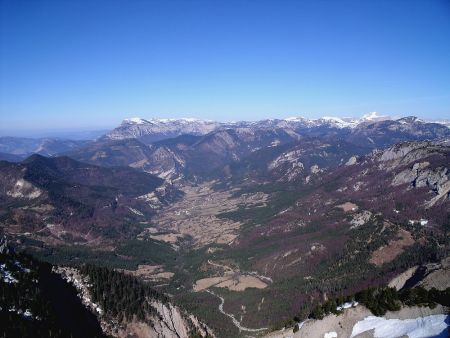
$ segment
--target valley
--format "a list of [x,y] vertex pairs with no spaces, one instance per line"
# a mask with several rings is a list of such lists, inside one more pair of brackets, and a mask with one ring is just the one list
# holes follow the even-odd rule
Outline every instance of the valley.
[[245,194],[237,196],[232,195],[236,192],[232,190],[222,191],[214,191],[214,184],[217,182],[206,182],[194,186],[186,185],[179,188],[183,193],[183,197],[178,201],[169,205],[161,209],[151,220],[153,227],[145,230],[137,237],[142,238],[149,236],[150,238],[176,244],[177,242],[182,243],[197,249],[203,247],[214,244],[224,244],[228,245],[232,244],[239,234],[239,230],[242,225],[240,222],[218,217],[222,213],[235,211],[241,208],[262,207],[266,206],[267,199],[267,195],[263,193]]
[[[274,120],[224,125],[185,121],[167,121],[127,120],[117,129],[96,141],[81,145],[79,149],[52,157],[34,155],[18,163],[0,162],[1,233],[8,235],[21,250],[63,269],[82,269],[87,265],[105,267],[125,278],[133,278],[166,297],[188,317],[207,325],[208,333],[217,337],[284,336],[279,329],[292,330],[296,323],[307,320],[299,332],[317,332],[317,325],[324,325],[331,332],[346,336],[358,321],[363,321],[372,311],[361,306],[343,317],[350,316],[352,322],[335,329],[342,317],[313,318],[315,308],[331,299],[345,300],[368,288],[385,286],[407,270],[411,273],[397,279],[392,285],[435,285],[441,290],[448,288],[448,275],[450,203],[448,190],[450,179],[450,128],[405,117],[398,120],[365,120],[342,123],[336,120]],[[155,334],[142,316],[139,321],[114,318],[114,325],[109,321],[107,333],[118,337],[133,332],[138,336]],[[425,315],[441,315],[446,308],[439,308]],[[173,330],[171,326],[164,328],[155,322],[157,330]],[[193,134],[184,135],[184,127]]]

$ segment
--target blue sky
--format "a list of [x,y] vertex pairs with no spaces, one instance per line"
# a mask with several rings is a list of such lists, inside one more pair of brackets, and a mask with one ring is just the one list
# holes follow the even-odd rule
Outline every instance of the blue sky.
[[102,128],[117,125],[124,117],[193,117],[221,120],[251,120],[299,115],[313,117],[326,115],[359,116],[370,111],[399,116],[412,114],[427,118],[450,118],[450,2],[446,0],[332,1],[249,0],[231,1],[140,1],[134,0],[44,1],[0,0],[0,129]]

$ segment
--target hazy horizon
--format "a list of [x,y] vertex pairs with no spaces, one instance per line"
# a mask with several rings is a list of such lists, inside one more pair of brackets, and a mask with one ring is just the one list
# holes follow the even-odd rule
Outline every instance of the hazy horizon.
[[[188,116],[190,115],[175,117],[168,116],[164,117],[157,117],[153,116],[149,117],[144,114],[142,115],[126,116],[117,123],[113,125],[77,127],[70,128],[66,127],[56,128],[46,128],[14,129],[0,128],[0,137],[12,137],[35,138],[58,138],[78,140],[90,139],[94,139],[119,126],[124,120],[134,118],[140,118],[148,120],[153,119],[176,119],[191,118],[198,119],[194,116]],[[325,117],[334,117],[346,119],[356,119],[361,118],[365,115],[372,113],[374,113],[380,117],[383,117],[396,120],[403,117],[414,116],[427,121],[448,121],[448,118],[430,118],[417,115],[405,114],[407,115],[382,114],[378,112],[367,112],[358,116],[341,116],[330,114],[323,114],[317,117],[308,117],[308,114],[298,114],[290,116],[262,118],[257,120],[227,120],[205,119],[197,118],[200,120],[207,120],[220,122],[224,123],[233,122],[257,121],[267,119],[288,119],[292,117],[302,117],[311,119],[315,119]]]

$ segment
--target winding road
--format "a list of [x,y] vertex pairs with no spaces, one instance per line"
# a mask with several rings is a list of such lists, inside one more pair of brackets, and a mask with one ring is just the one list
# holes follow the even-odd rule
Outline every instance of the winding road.
[[221,302],[218,307],[219,311],[223,314],[230,318],[235,326],[241,331],[254,332],[258,332],[268,330],[268,328],[261,328],[255,329],[249,328],[242,326],[240,322],[236,319],[234,315],[229,313],[225,312],[223,308],[225,302],[224,298],[220,296],[209,290],[204,290],[207,292],[215,296],[221,300]]

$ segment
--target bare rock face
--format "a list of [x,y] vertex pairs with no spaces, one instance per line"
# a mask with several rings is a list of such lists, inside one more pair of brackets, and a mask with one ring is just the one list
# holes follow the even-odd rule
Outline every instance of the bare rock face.
[[426,264],[427,273],[423,280],[419,284],[428,290],[434,287],[439,290],[444,290],[450,286],[450,257],[447,257],[437,264]]
[[409,164],[419,160],[422,158],[449,152],[449,148],[439,142],[423,141],[418,142],[402,142],[390,147],[383,151],[380,151],[376,154],[383,167],[387,169],[392,169],[399,166]]
[[448,178],[446,182],[442,184],[437,186],[436,189],[437,195],[435,196],[431,199],[426,204],[428,208],[431,207],[437,203],[438,201],[447,200],[449,199],[450,191],[450,180],[449,182]]
[[[431,207],[439,201],[447,200],[450,190],[450,148],[447,140],[435,142],[426,141],[420,142],[407,142],[398,144],[375,154],[375,158],[377,158],[379,168],[389,171],[395,171],[399,168],[405,168],[393,176],[391,186],[399,186],[405,184],[409,185],[409,189],[427,187],[436,195],[427,202],[427,207]],[[433,163],[429,162],[432,158]]]
[[439,167],[433,170],[433,169],[428,168],[430,164],[429,162],[418,162],[413,165],[411,169],[406,169],[397,174],[392,181],[392,185],[396,186],[403,184],[410,184],[414,187],[418,188],[423,187],[429,187],[432,189],[437,191],[438,187],[444,184],[448,181],[448,169],[444,167]]
[[196,317],[184,313],[177,307],[170,304],[165,304],[155,301],[151,305],[157,310],[158,314],[145,321],[136,321],[124,323],[120,325],[110,323],[105,323],[105,332],[115,337],[120,338],[134,337],[141,338],[189,338],[191,335],[191,329],[195,328],[198,334],[204,337],[214,337],[212,331],[205,325],[200,323]]
[[154,326],[154,330],[162,337],[171,337],[175,338],[180,337],[188,337],[188,333],[189,331],[185,320],[179,310],[179,309],[170,304],[166,305],[159,302],[155,302],[151,304],[157,309],[160,319],[160,320],[156,322]]
[[388,286],[397,290],[398,290],[402,289],[408,280],[414,275],[418,268],[418,266],[415,266],[395,277],[389,282]]
[[0,253],[3,254],[8,254],[10,253],[12,249],[10,247],[8,243],[7,237],[6,236],[2,236],[4,237],[0,238]]
[[268,164],[268,170],[272,172],[279,171],[284,172],[280,180],[291,181],[301,174],[304,169],[304,164],[300,161],[300,157],[303,153],[299,150],[292,150],[294,151],[289,151],[282,154]]
[[356,156],[352,156],[345,164],[347,166],[353,165],[357,163],[357,158]]
[[42,195],[42,191],[35,186],[29,182],[23,179],[18,179],[15,183],[11,190],[9,190],[5,193],[9,196],[14,198],[18,198],[35,199]]
[[157,309],[158,315],[151,318],[147,321],[134,321],[118,325],[111,322],[104,325],[105,331],[106,333],[118,338],[136,337],[139,338],[186,338],[190,337],[190,328],[194,326],[198,333],[203,337],[215,337],[212,333],[193,316],[188,316],[180,311],[180,309],[170,304],[166,305],[159,302],[153,302],[152,306]]
[[393,187],[403,184],[409,184],[411,188],[418,188],[427,187],[436,194],[432,199],[427,202],[427,206],[430,207],[434,205],[438,201],[448,198],[448,194],[450,190],[450,170],[446,167],[440,167],[433,169],[428,168],[430,162],[422,162],[418,163],[415,163],[411,169],[406,169],[395,176],[392,182]]
[[363,211],[353,216],[352,220],[349,222],[352,224],[352,228],[356,228],[364,224],[369,221],[372,216],[372,214],[371,212],[367,210],[363,210]]
[[151,147],[150,149],[154,150],[151,155],[148,159],[145,170],[160,177],[160,178],[173,180],[171,179],[182,177],[182,171],[185,167],[186,163],[182,156],[169,148],[170,147],[161,146],[159,147]]

